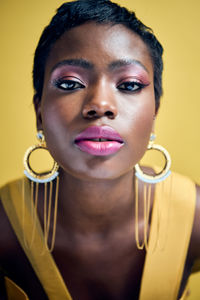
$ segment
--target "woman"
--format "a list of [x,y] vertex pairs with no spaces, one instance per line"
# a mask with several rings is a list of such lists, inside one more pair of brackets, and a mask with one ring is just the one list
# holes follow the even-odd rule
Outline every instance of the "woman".
[[[169,175],[169,163],[168,153],[164,150],[168,163],[163,174],[155,175],[154,170],[145,167],[142,172],[138,164],[148,147],[152,147],[152,133],[162,91],[161,83],[162,67],[162,47],[150,30],[137,19],[134,14],[109,1],[80,0],[62,5],[51,22],[45,29],[39,42],[35,55],[33,75],[35,92],[34,100],[40,144],[37,148],[45,146],[45,141],[49,151],[56,162],[52,172],[39,175],[33,172],[29,164],[29,156],[34,149],[29,149],[25,156],[25,174],[28,178],[7,185],[1,189],[1,226],[2,230],[0,255],[1,259],[1,297],[11,299],[88,299],[179,299],[186,296],[185,287],[193,265],[200,255],[199,231],[198,227],[200,191],[189,179],[175,174]],[[35,209],[31,204],[33,199],[35,203]]]

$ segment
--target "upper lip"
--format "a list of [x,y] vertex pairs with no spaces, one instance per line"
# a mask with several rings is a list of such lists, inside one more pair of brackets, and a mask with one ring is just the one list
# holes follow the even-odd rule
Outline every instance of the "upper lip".
[[119,133],[109,126],[90,126],[77,135],[75,139],[75,142],[83,140],[98,139],[105,139],[122,143],[124,142]]

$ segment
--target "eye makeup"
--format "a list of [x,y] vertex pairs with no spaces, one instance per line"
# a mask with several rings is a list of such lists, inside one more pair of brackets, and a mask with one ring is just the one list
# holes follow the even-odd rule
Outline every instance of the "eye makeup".
[[50,81],[53,85],[55,82],[68,81],[76,81],[83,85],[87,85],[89,80],[87,72],[83,69],[81,67],[69,65],[65,65],[55,69],[51,74]]
[[80,61],[76,66],[75,63],[78,60],[69,60],[74,62],[74,64],[67,64],[68,60],[59,63],[54,67],[53,67],[50,79],[51,83],[59,82],[64,81],[76,81],[85,86],[87,86],[91,80],[94,80],[94,74],[98,77],[101,72],[101,76],[105,75],[112,82],[117,86],[125,82],[133,82],[137,83],[142,87],[149,85],[151,82],[150,75],[147,69],[140,62],[133,60],[117,60],[107,65],[104,69],[101,65],[98,71],[98,65],[95,69],[95,66],[88,62],[86,67],[84,59],[84,66],[80,65]]
[[139,84],[144,86],[148,86],[150,83],[150,81],[144,80],[144,78],[139,77],[141,76],[132,76],[126,77],[122,76],[122,78],[117,82],[117,86],[124,83],[125,82],[135,82],[133,83]]
[[116,72],[113,74],[116,79],[118,85],[126,81],[130,81],[137,82],[146,86],[150,84],[151,82],[151,80],[149,74],[144,70],[140,67],[134,66],[126,66],[119,68],[117,74]]

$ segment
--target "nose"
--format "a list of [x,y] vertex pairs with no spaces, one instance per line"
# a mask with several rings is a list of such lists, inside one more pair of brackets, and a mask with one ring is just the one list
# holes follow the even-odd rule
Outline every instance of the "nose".
[[115,119],[118,113],[117,108],[117,104],[114,96],[112,92],[111,90],[110,92],[110,87],[107,87],[106,84],[100,84],[94,88],[86,97],[82,111],[82,114],[84,118],[89,119],[95,119],[103,117],[106,117],[110,119]]

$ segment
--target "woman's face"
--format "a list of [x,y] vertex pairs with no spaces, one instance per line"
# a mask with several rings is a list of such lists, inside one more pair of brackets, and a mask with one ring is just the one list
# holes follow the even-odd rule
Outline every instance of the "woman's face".
[[116,178],[132,170],[134,166],[142,157],[146,150],[153,124],[155,112],[155,101],[152,62],[147,48],[143,41],[134,33],[122,25],[101,25],[90,22],[72,29],[64,34],[54,45],[47,60],[41,106],[37,113],[38,119],[42,119],[41,127],[43,128],[48,148],[54,158],[65,172],[82,179],[109,179]]

